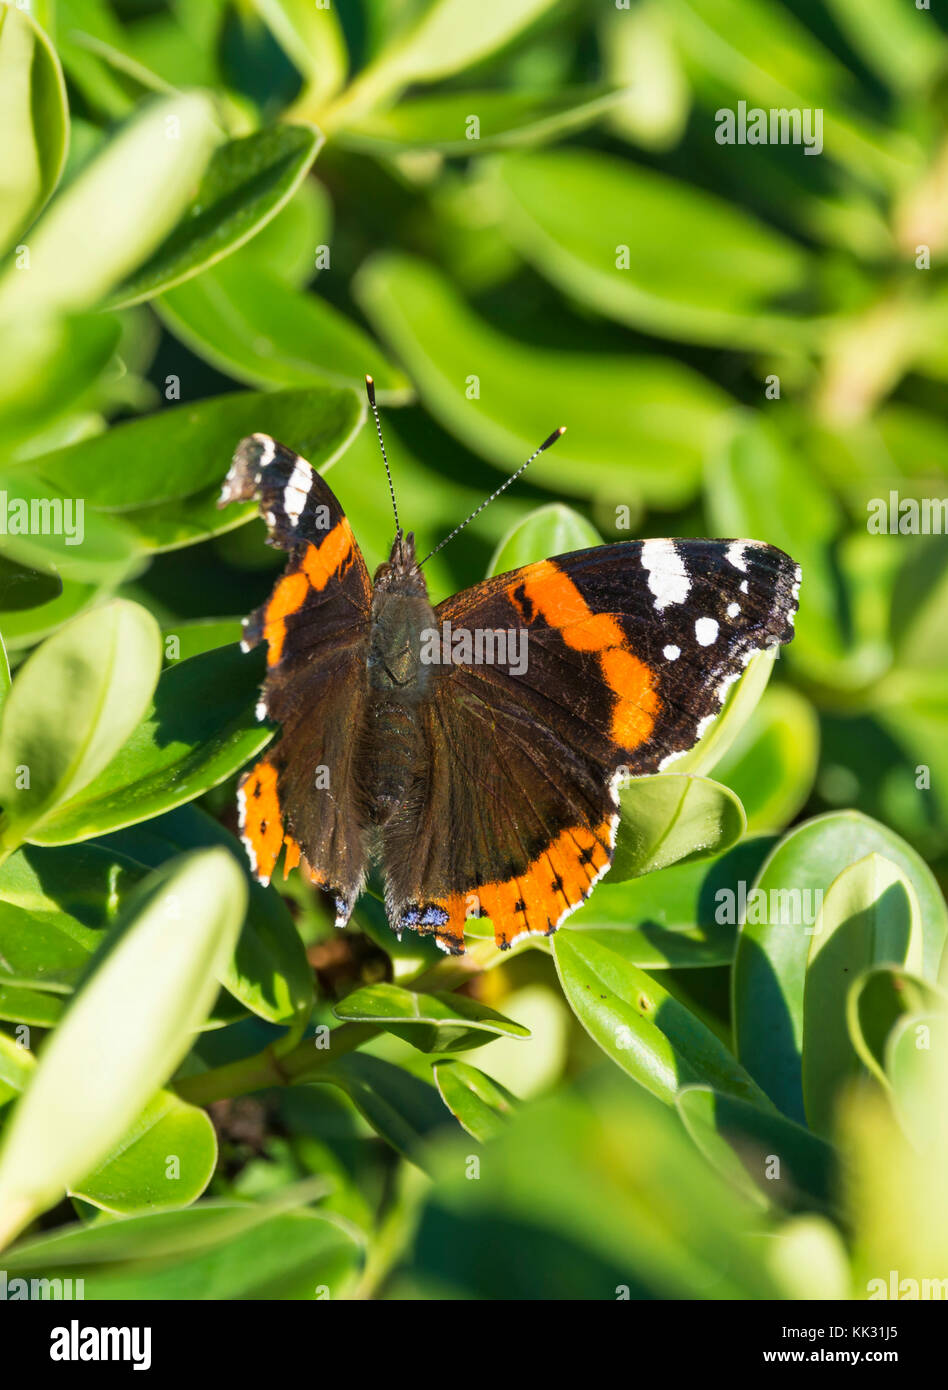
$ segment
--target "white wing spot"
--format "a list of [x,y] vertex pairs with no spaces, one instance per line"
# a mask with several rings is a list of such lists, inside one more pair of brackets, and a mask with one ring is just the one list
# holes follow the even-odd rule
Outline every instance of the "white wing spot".
[[719,627],[717,621],[711,618],[704,617],[696,620],[695,625],[695,636],[700,646],[708,646],[714,643],[718,637]]
[[643,541],[641,553],[641,562],[648,575],[648,587],[654,597],[654,608],[659,611],[671,604],[684,603],[691,586],[684,560],[673,541],[661,539]]
[[663,647],[663,655],[666,660],[673,661],[678,659],[681,653],[681,649],[673,644]]
[[727,616],[730,618],[736,618],[741,612],[741,606],[735,602],[728,605],[727,612]]
[[747,572],[747,565],[745,556],[746,548],[742,542],[735,541],[730,544],[726,552],[726,558],[729,563],[742,572]]
[[312,483],[312,471],[309,464],[301,458],[297,458],[293,471],[284,491],[283,502],[285,511],[293,526],[297,525],[308,496]]

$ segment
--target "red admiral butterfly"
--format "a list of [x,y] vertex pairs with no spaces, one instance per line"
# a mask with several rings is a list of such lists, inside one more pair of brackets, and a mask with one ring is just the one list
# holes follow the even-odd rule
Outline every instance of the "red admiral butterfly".
[[[269,543],[288,551],[290,561],[268,600],[244,622],[244,649],[267,642],[267,674],[257,715],[280,722],[283,736],[240,781],[240,827],[255,875],[266,884],[283,852],[284,876],[297,865],[335,900],[338,925],[347,923],[371,862],[380,860],[392,928],[431,934],[445,950],[461,953],[467,917],[489,917],[502,948],[529,933],[551,934],[583,901],[611,864],[618,818],[617,786],[623,777],[659,772],[691,748],[720,709],[727,690],[755,653],[792,640],[800,567],[775,547],[755,541],[652,539],[603,545],[555,557],[489,579],[432,607],[412,536],[397,527],[389,558],[371,579],[346,517],[329,487],[304,459],[260,433],[239,444],[218,505],[255,496],[269,528]],[[366,382],[388,472],[372,383]],[[508,660],[495,660],[504,638]]]

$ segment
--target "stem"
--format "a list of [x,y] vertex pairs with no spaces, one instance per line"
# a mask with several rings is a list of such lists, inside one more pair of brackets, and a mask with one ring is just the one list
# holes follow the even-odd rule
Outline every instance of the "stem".
[[383,1031],[378,1025],[368,1023],[346,1023],[329,1032],[330,1046],[324,1050],[317,1050],[312,1040],[301,1042],[284,1056],[278,1056],[273,1045],[251,1057],[192,1076],[181,1078],[172,1088],[180,1098],[195,1105],[204,1106],[216,1100],[231,1098],[274,1086],[285,1085],[302,1080],[328,1066],[337,1058],[350,1052]]

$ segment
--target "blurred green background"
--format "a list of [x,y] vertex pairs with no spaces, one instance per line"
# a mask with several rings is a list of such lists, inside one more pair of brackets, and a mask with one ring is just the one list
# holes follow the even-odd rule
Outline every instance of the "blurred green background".
[[[85,541],[14,531],[0,537],[0,629],[13,667],[62,624],[117,594],[142,604],[161,624],[168,666],[236,641],[240,618],[267,595],[279,563],[251,509],[213,507],[236,440],[261,428],[326,467],[371,568],[387,554],[392,528],[387,488],[360,389],[366,371],[375,377],[401,514],[426,552],[562,422],[569,433],[428,567],[433,600],[482,578],[512,527],[531,555],[629,536],[748,536],[778,544],[804,567],[798,634],[714,775],[741,798],[749,822],[741,866],[708,859],[598,890],[586,925],[626,933],[626,950],[724,1050],[734,1022],[733,933],[723,941],[708,893],[714,872],[751,881],[777,838],[798,822],[854,808],[879,824],[810,878],[823,887],[867,853],[890,853],[929,903],[927,978],[938,974],[948,847],[948,561],[944,536],[899,529],[899,504],[944,497],[948,443],[945,249],[948,245],[948,25],[902,0],[481,0],[179,0],[37,0],[0,9],[0,95],[11,146],[0,180],[0,491],[8,498],[85,500]],[[392,1032],[356,1056],[345,1083],[218,1101],[222,1155],[210,1193],[261,1199],[308,1175],[333,1175],[329,1204],[369,1245],[367,1265],[331,1251],[333,1294],[441,1297],[861,1296],[875,1269],[946,1273],[948,1210],[932,1174],[892,1128],[891,1076],[826,1126],[856,1153],[892,1151],[905,1230],[887,1247],[894,1195],[868,1158],[842,1199],[830,1145],[799,1129],[806,1172],[781,1210],[719,1182],[729,1168],[710,1135],[738,1132],[737,1155],[778,1140],[739,1117],[667,1111],[607,1061],[571,1015],[548,954],[530,950],[488,970],[464,988],[533,1031],[529,1043],[505,1036],[475,1058],[483,1073],[529,1104],[488,1150],[478,1182],[464,1172],[468,1147],[434,1136],[433,1190],[373,1135],[411,1153],[431,1114],[373,1065],[431,1081],[430,1060]],[[283,887],[321,986],[321,1018],[355,986],[420,978],[430,963],[412,942],[395,949],[376,900],[362,904],[359,936],[342,949],[318,906],[293,880]],[[716,113],[739,105],[821,111],[823,146],[718,143]],[[278,1213],[234,1239],[303,1252],[261,1289],[312,1297],[311,1255],[299,1213]],[[250,1016],[203,1037],[200,1066],[222,1065],[262,1047],[271,1025]],[[764,1029],[740,1060],[794,1123],[808,1117],[769,1084]],[[202,805],[233,830],[233,778],[205,792]],[[776,1253],[763,1257],[746,1232],[764,1232]],[[924,991],[911,1008],[941,1014]],[[874,527],[882,502],[897,520]]]

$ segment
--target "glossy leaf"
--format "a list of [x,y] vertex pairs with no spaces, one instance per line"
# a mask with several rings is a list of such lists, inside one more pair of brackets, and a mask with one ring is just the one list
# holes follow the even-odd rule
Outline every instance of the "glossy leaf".
[[516,1105],[516,1098],[500,1084],[474,1067],[459,1061],[439,1061],[434,1064],[433,1073],[438,1090],[445,1104],[465,1131],[480,1142],[486,1142],[504,1130]]
[[24,565],[44,569],[53,568],[63,576],[83,583],[118,583],[135,565],[139,552],[139,544],[133,532],[121,520],[93,512],[81,492],[74,490],[64,493],[21,469],[0,473],[0,495],[6,499],[4,546],[5,556]]
[[348,57],[345,38],[336,9],[330,6],[320,8],[309,5],[307,0],[253,0],[256,9],[288,57],[304,78],[304,86],[293,108],[306,112],[318,111],[342,86],[347,75]]
[[163,294],[156,308],[169,330],[194,352],[228,374],[251,385],[290,388],[363,386],[366,373],[374,375],[379,400],[395,405],[411,398],[410,384],[361,327],[315,293],[299,291],[279,275],[263,267],[224,263],[204,273],[199,279]]
[[883,1084],[889,1084],[885,1069],[886,1045],[897,1023],[906,1015],[935,1011],[948,1005],[948,994],[931,983],[895,965],[879,965],[867,968],[851,984],[847,998],[847,1018],[850,1040],[863,1065]]
[[816,1131],[826,1133],[831,1129],[837,1100],[845,1085],[861,1073],[860,1059],[851,1042],[847,1022],[847,998],[852,982],[862,970],[879,963],[904,964],[909,972],[920,969],[922,950],[921,920],[917,896],[905,872],[876,852],[845,869],[829,886],[813,930],[806,972],[804,994],[802,1076],[804,1103],[809,1124]]
[[936,1012],[910,1012],[896,1024],[887,1042],[885,1053],[886,1074],[890,1083],[896,1113],[903,1129],[919,1149],[937,1155],[944,1153],[944,1140],[948,1125],[944,1111],[944,1100],[948,1078],[948,1015],[943,1004]]
[[63,1002],[57,997],[37,990],[15,986],[0,985],[0,1019],[35,1026],[46,1029],[52,1028],[59,1022],[64,1010]]
[[616,882],[661,870],[672,864],[696,858],[706,858],[725,852],[740,840],[747,825],[738,797],[727,788],[706,778],[659,774],[651,777],[632,778],[620,792],[620,822],[610,880]]
[[57,184],[65,159],[68,140],[68,111],[64,79],[59,61],[49,40],[30,15],[17,6],[6,4],[0,12],[0,122],[5,133],[5,152],[0,185],[0,249],[4,249],[38,213]]
[[2,717],[2,709],[11,689],[11,678],[9,661],[3,639],[2,632],[0,632],[0,717]]
[[569,920],[570,930],[593,930],[598,940],[643,969],[698,967],[730,964],[736,945],[741,883],[751,882],[773,842],[771,837],[746,838],[734,848],[710,860],[691,859],[651,874],[614,884],[607,875],[587,902]]
[[23,1091],[31,1078],[35,1067],[35,1058],[28,1048],[4,1033],[0,1032],[0,1107]]
[[800,287],[807,274],[806,258],[796,245],[723,200],[654,171],[598,153],[567,149],[505,156],[498,166],[498,188],[504,202],[504,226],[520,253],[563,290],[604,314],[642,330],[691,341],[761,346],[806,338],[807,325],[771,308],[774,299]]
[[273,730],[255,721],[254,705],[262,674],[259,661],[235,647],[221,647],[169,668],[161,674],[151,706],[108,766],[72,800],[47,817],[29,840],[46,845],[71,843],[131,825],[181,806],[232,775],[271,740]]
[[590,125],[615,108],[624,93],[614,88],[589,86],[585,88],[561,89],[552,93],[516,91],[491,91],[443,93],[402,101],[388,110],[376,111],[340,131],[337,143],[365,152],[382,156],[427,149],[454,155],[482,154],[486,151],[543,142]]
[[770,650],[756,652],[738,679],[728,690],[723,707],[693,748],[675,760],[675,774],[703,775],[715,768],[744,730],[755,711],[768,683],[776,657]]
[[[9,268],[0,281],[0,317],[42,310],[66,311],[94,306],[154,252],[181,217],[220,137],[214,125],[212,103],[205,95],[194,93],[158,99],[121,131],[53,203],[30,237],[31,268],[28,276]],[[107,219],[100,215],[106,206],[112,211]]]
[[325,121],[330,130],[346,125],[378,106],[408,84],[432,82],[468,67],[502,47],[550,7],[554,0],[482,0],[475,14],[463,0],[433,0],[406,31],[389,43],[326,114]]
[[810,794],[816,775],[819,756],[819,723],[812,705],[791,687],[781,684],[767,690],[730,747],[715,765],[716,777],[737,793],[744,807],[750,831],[767,831],[781,828],[794,818]]
[[83,792],[108,764],[140,720],[155,687],[160,661],[160,633],[153,617],[143,609],[122,599],[76,619],[49,640],[25,662],[5,703],[0,728],[0,797],[5,813],[4,841],[10,846],[41,830],[44,821]]
[[680,1087],[687,1084],[706,1084],[769,1110],[769,1104],[754,1082],[713,1033],[659,983],[609,947],[596,941],[593,933],[561,928],[553,939],[553,955],[568,1002],[591,1037],[615,1063],[666,1104],[672,1104]]
[[[86,499],[88,506],[124,513],[172,501],[213,494],[215,504],[236,445],[243,436],[257,431],[268,433],[304,455],[319,471],[330,466],[348,445],[364,417],[364,403],[353,391],[316,388],[283,392],[231,394],[177,406],[148,417],[115,426],[105,433],[32,460],[31,468],[55,486]],[[257,514],[256,504],[228,509],[242,519]],[[131,457],[137,461],[134,470],[123,465]]]
[[595,527],[574,509],[559,503],[550,503],[535,510],[511,528],[500,541],[488,565],[487,576],[505,573],[531,563],[573,551],[601,544],[602,539]]
[[313,127],[282,125],[262,130],[220,146],[211,157],[192,203],[183,210],[179,223],[142,266],[115,290],[110,300],[111,307],[123,307],[149,299],[180,284],[218,262],[255,235],[289,201],[308,172],[323,140]]
[[239,866],[248,889],[248,909],[233,956],[220,976],[223,986],[252,1013],[275,1024],[290,1024],[308,1011],[313,999],[313,976],[300,935],[285,903],[274,888],[261,886],[250,874],[246,851],[236,838],[198,806],[190,804],[81,848],[100,849],[107,854],[126,857],[150,868],[157,868],[182,852],[219,847],[227,851]]
[[[719,425],[727,399],[694,372],[667,359],[560,351],[516,342],[471,313],[446,279],[422,261],[387,253],[371,260],[356,277],[355,292],[371,321],[403,360],[427,408],[466,445],[511,472],[562,422],[569,432],[531,465],[533,479],[560,494],[602,497],[609,506],[642,498],[663,506],[679,505],[697,486],[703,456]],[[479,396],[468,394],[476,384]]]
[[[113,356],[120,339],[120,323],[114,316],[77,315],[70,317],[32,317],[18,323],[16,332],[6,331],[0,339],[0,426],[3,432],[1,451],[15,460],[25,441],[47,430],[58,419],[77,408],[93,389]],[[9,496],[20,495],[15,489]]]
[[341,1058],[319,1072],[319,1078],[344,1090],[372,1129],[405,1157],[423,1169],[428,1165],[427,1148],[437,1132],[445,1127],[446,1119],[443,1105],[434,1086],[428,1085],[404,1069],[371,1055],[355,1053]]
[[496,1036],[528,1038],[530,1031],[476,1000],[455,993],[416,993],[393,984],[380,983],[355,990],[334,1006],[334,1015],[344,1021],[374,1021],[423,1052],[446,1052],[464,1050],[483,1045]]
[[99,1224],[74,1226],[20,1244],[6,1256],[11,1277],[42,1269],[44,1276],[83,1278],[86,1298],[130,1300],[307,1299],[324,1296],[345,1298],[360,1252],[360,1238],[351,1224],[329,1214],[300,1206],[312,1193],[304,1185],[263,1203],[212,1199],[182,1210],[123,1217]]
[[243,879],[226,853],[216,850],[193,855],[153,875],[112,931],[91,974],[43,1050],[35,1075],[13,1114],[0,1154],[0,1194],[5,1215],[0,1238],[5,1243],[68,1187],[102,1162],[160,1085],[167,1080],[191,1043],[191,1035],[204,1019],[216,993],[215,976],[232,952],[244,914],[246,895]]
[[713,1167],[742,1191],[767,1205],[774,1203],[791,1210],[808,1209],[825,1210],[834,1204],[839,1177],[834,1152],[827,1143],[780,1115],[703,1087],[689,1087],[680,1092],[675,1102],[689,1135]]
[[214,1173],[218,1151],[215,1130],[207,1112],[187,1104],[166,1089],[158,1092],[117,1146],[95,1170],[71,1186],[70,1193],[112,1214],[131,1214],[163,1207],[188,1205],[202,1194]]
[[733,1011],[737,1054],[784,1114],[803,1123],[805,1117],[800,1077],[803,1030],[803,1001],[806,966],[819,897],[843,870],[874,852],[893,862],[910,880],[920,903],[924,938],[924,974],[933,974],[948,932],[948,911],[933,875],[920,856],[888,828],[853,810],[816,817],[793,829],[771,853],[748,892],[746,917],[740,931],[733,978]]

